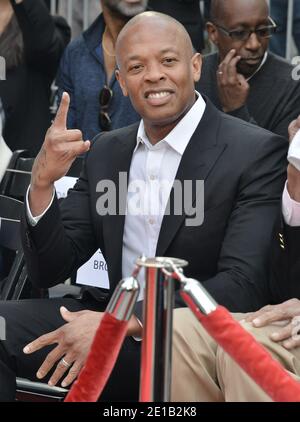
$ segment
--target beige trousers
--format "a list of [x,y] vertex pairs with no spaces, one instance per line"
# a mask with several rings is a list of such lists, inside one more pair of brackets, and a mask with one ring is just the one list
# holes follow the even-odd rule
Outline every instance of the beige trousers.
[[[174,310],[174,317],[173,357],[171,401],[196,402],[263,402],[272,400],[249,377],[214,341],[208,334],[188,308]],[[300,347],[288,352],[280,343],[275,343],[269,339],[269,335],[276,330],[276,326],[272,325],[262,328],[254,328],[250,323],[241,323],[245,328],[254,335],[257,340],[268,349],[271,354],[300,382]],[[235,314],[234,317],[239,320],[243,319],[243,314]]]

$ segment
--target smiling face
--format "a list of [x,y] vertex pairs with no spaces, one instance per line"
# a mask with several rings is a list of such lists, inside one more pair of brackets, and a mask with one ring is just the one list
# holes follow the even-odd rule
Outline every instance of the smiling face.
[[184,29],[178,23],[162,15],[148,12],[136,17],[134,23],[130,23],[122,32],[117,44],[117,58],[119,69],[117,76],[124,95],[129,96],[135,109],[143,118],[146,129],[151,126],[168,127],[172,129],[191,107],[195,101],[195,81],[199,80],[201,69],[201,58],[199,54],[193,55],[192,46],[189,38]]
[[239,72],[247,77],[254,73],[261,63],[269,44],[269,38],[259,38],[256,34],[252,33],[248,40],[244,41],[234,41],[217,26],[224,27],[227,31],[240,31],[246,29],[256,29],[270,25],[269,16],[269,9],[265,0],[226,0],[222,5],[214,19],[214,23],[208,23],[208,30],[210,38],[218,48],[220,56],[222,62],[231,49],[235,49],[237,55],[241,56],[241,59],[237,66]]

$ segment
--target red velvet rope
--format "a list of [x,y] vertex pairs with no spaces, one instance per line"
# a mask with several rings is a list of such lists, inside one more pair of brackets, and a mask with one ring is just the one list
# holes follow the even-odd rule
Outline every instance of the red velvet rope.
[[272,399],[277,402],[300,402],[300,384],[289,375],[279,363],[275,361],[267,350],[255,340],[253,336],[243,329],[239,323],[233,319],[229,312],[224,308],[219,306],[216,310],[207,316],[203,315],[199,310],[197,317],[207,331],[216,341]]
[[115,364],[120,350],[127,332],[127,328],[128,322],[120,321],[108,313],[105,313],[98,328],[94,339],[85,365],[81,371],[78,378],[74,383],[65,399],[65,402],[96,402],[103,390]]

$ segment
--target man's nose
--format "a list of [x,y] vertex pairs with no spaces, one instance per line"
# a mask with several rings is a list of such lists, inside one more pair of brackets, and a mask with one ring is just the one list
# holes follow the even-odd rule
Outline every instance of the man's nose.
[[146,79],[152,82],[155,82],[165,78],[165,74],[164,73],[161,65],[157,63],[158,64],[152,64],[148,66],[146,74]]
[[255,32],[253,32],[249,37],[245,46],[248,50],[258,50],[261,46],[261,42],[259,38]]

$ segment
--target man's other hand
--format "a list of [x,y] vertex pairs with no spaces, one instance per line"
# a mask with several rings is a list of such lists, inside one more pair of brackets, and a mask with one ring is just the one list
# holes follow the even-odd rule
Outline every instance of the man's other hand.
[[[278,325],[277,330],[273,332],[270,336],[271,339],[276,342],[282,342],[282,345],[287,349],[291,349],[300,346],[300,301],[297,299],[291,299],[278,305],[269,305],[264,307],[258,311],[247,315],[244,321],[252,323],[255,328],[263,327],[269,325]],[[283,328],[279,328],[281,324]]]
[[[42,379],[48,374],[55,365],[57,365],[49,381],[49,385],[56,385],[63,376],[66,376],[62,382],[63,387],[69,386],[77,377],[86,360],[95,335],[103,316],[103,312],[98,312],[86,310],[75,312],[71,312],[62,306],[60,310],[62,317],[67,323],[56,330],[46,334],[38,338],[23,348],[24,353],[29,354],[39,350],[46,346],[56,344],[57,346],[49,353],[37,372],[37,378]],[[132,316],[128,323],[127,336],[134,335],[141,336],[141,328],[137,321],[136,317]]]

